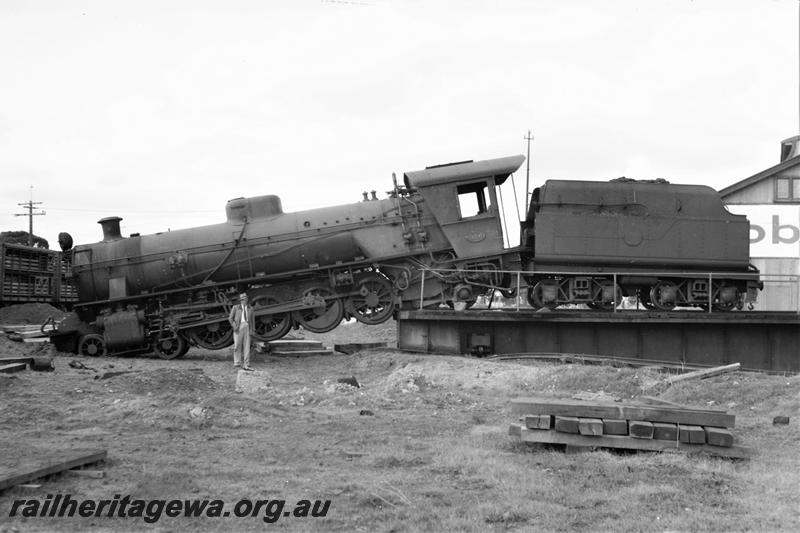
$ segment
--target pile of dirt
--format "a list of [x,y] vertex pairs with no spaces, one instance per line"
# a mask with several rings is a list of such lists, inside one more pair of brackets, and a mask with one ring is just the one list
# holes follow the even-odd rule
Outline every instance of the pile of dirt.
[[399,353],[375,352],[359,358],[355,363],[353,369],[356,376],[378,373],[374,387],[387,392],[416,393],[438,388],[449,389],[502,391],[502,394],[532,392],[545,376],[549,375],[552,370],[546,367],[534,367],[460,357],[428,357]]
[[107,379],[109,387],[113,384],[114,389],[131,392],[135,394],[145,394],[149,393],[156,394],[172,394],[193,393],[199,391],[210,391],[219,387],[214,380],[207,376],[202,369],[189,369],[165,368],[165,369],[125,372]]
[[26,343],[10,340],[6,334],[0,332],[0,357],[31,357],[35,355],[34,352],[44,349],[49,349],[49,345],[42,347],[43,345],[38,345],[30,343]]
[[0,323],[7,324],[43,324],[48,318],[52,317],[56,320],[63,318],[67,313],[51,305],[44,303],[28,303],[26,304],[13,305],[0,308]]

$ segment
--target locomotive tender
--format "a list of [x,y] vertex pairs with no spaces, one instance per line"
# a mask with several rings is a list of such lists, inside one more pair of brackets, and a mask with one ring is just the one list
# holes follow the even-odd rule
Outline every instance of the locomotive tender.
[[[103,241],[71,249],[73,273],[81,302],[75,306],[78,319],[60,324],[56,345],[85,355],[153,351],[162,358],[180,357],[193,345],[217,350],[233,344],[228,312],[239,292],[247,290],[255,310],[255,338],[265,341],[281,338],[294,326],[321,333],[334,328],[347,316],[368,324],[378,324],[392,317],[397,309],[474,303],[478,295],[499,289],[508,298],[516,295],[520,277],[532,306],[553,308],[566,303],[584,303],[595,308],[612,309],[623,295],[638,295],[647,306],[665,310],[678,305],[714,305],[724,310],[742,304],[744,293],[753,298],[759,277],[748,261],[748,225],[745,217],[729,214],[712,188],[654,183],[609,183],[550,181],[535,191],[527,220],[522,223],[522,245],[505,249],[497,188],[524,163],[524,156],[446,164],[406,173],[385,199],[367,198],[357,203],[285,214],[277,195],[233,199],[227,203],[225,223],[148,235],[121,236],[118,217],[102,218]],[[626,270],[626,276],[612,276],[615,270]],[[518,278],[509,272],[523,271]]]

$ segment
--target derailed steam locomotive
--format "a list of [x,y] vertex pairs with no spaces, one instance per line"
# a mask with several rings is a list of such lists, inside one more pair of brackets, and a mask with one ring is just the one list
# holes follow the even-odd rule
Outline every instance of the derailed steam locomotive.
[[712,305],[723,310],[743,305],[745,294],[752,301],[759,285],[758,272],[749,264],[747,219],[727,212],[716,192],[707,187],[654,183],[549,181],[534,192],[530,210],[522,226],[522,243],[519,247],[504,249],[498,187],[523,164],[524,156],[448,164],[406,173],[385,199],[367,198],[357,203],[285,214],[277,195],[229,200],[224,223],[151,235],[122,237],[118,217],[102,218],[103,241],[75,247],[70,253],[81,302],[74,307],[79,321],[61,323],[54,341],[61,348],[86,355],[151,351],[164,358],[180,357],[193,345],[217,350],[232,345],[232,332],[226,317],[239,291],[248,290],[256,318],[255,337],[263,342],[283,337],[293,326],[321,333],[334,328],[347,316],[368,324],[378,324],[392,317],[396,309],[474,303],[478,295],[497,290],[511,298],[524,289],[532,306],[553,308],[563,304],[583,303],[598,309],[612,309],[624,295],[638,294],[646,306],[659,309]]

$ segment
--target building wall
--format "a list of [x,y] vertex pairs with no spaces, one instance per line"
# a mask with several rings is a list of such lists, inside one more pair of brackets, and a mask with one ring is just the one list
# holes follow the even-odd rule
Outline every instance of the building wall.
[[[755,183],[747,187],[729,194],[723,198],[726,204],[771,204],[775,203],[776,179],[780,177],[800,177],[800,164],[784,170]],[[783,204],[789,203],[787,202],[776,202]]]
[[770,204],[774,203],[774,196],[775,178],[772,177],[730,194],[723,199],[726,204]]
[[761,273],[761,277],[765,287],[759,294],[755,309],[759,310],[786,311],[795,311],[800,312],[800,259],[794,258],[752,258],[751,262]]
[[[778,311],[800,311],[800,204],[774,204],[774,178],[770,178],[723,198],[732,213],[745,214],[750,222],[750,250],[751,262],[760,270],[764,285],[764,289],[759,295],[756,309]],[[765,198],[765,190],[769,190],[769,201],[747,204],[742,202],[747,199]]]

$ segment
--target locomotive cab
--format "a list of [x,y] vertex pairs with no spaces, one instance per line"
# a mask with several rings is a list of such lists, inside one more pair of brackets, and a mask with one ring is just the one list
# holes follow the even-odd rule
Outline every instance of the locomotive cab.
[[421,171],[404,173],[404,181],[408,188],[414,187],[423,198],[459,258],[466,258],[500,253],[504,250],[502,224],[497,199],[496,187],[502,184],[526,159],[522,155],[477,162],[469,161],[429,167]]

